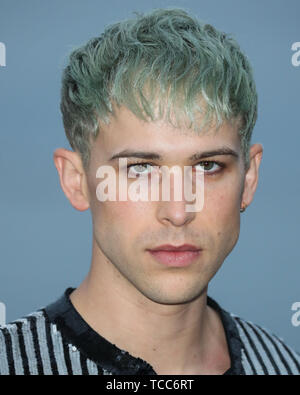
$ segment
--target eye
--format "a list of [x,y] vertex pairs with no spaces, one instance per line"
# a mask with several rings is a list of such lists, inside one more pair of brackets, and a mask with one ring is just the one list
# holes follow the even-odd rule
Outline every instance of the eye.
[[134,176],[132,177],[148,175],[152,170],[151,169],[152,165],[148,163],[137,163],[133,164],[127,166],[128,171],[129,169],[128,176]]
[[[135,163],[127,166],[128,171],[129,169],[128,176],[131,177],[136,177],[149,175],[150,173],[154,171],[154,168],[152,164],[148,163]],[[200,165],[205,174],[211,175],[215,175],[215,174],[220,172],[224,167],[225,169],[225,164],[217,161],[202,161],[195,165],[195,166],[199,166]],[[216,169],[212,171],[211,170],[211,169]]]
[[[200,165],[202,168],[205,174],[212,175],[213,175],[220,172],[225,166],[225,164],[217,161],[201,161],[203,162],[199,162],[196,166]],[[211,171],[212,169],[216,169],[212,171]],[[203,168],[204,166],[204,170]]]

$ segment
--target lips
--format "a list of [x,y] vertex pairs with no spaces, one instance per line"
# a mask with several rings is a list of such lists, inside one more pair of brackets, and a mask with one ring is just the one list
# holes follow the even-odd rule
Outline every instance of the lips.
[[151,251],[197,251],[202,249],[195,246],[190,244],[186,244],[179,246],[175,246],[167,244],[163,245],[162,245],[150,250]]
[[148,250],[152,257],[158,262],[167,266],[176,267],[184,267],[189,265],[193,263],[201,254],[201,248],[189,244],[185,244],[181,246],[166,245],[162,245],[153,249]]

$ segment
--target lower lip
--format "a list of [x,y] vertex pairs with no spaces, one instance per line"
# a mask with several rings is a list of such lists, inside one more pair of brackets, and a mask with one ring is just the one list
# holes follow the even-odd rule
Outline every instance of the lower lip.
[[149,250],[150,253],[158,262],[167,266],[174,267],[184,267],[189,265],[193,263],[194,260],[200,256],[201,250],[191,251],[157,251],[153,251]]

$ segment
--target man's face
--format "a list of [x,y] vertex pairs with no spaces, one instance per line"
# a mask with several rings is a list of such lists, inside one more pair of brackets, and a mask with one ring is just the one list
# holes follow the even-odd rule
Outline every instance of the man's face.
[[[238,239],[240,224],[240,206],[244,183],[244,166],[237,128],[228,123],[224,123],[217,132],[213,129],[204,134],[197,134],[188,129],[176,129],[164,121],[144,123],[123,106],[107,126],[103,124],[100,133],[92,147],[90,167],[87,176],[87,180],[94,230],[94,241],[100,257],[114,265],[124,278],[147,298],[158,303],[177,304],[191,301],[200,295],[235,245]],[[186,200],[175,201],[171,195],[171,201],[119,201],[117,188],[117,201],[99,201],[96,195],[96,190],[100,180],[96,176],[97,169],[103,165],[115,166],[118,186],[119,160],[110,161],[110,157],[126,149],[132,151],[155,152],[162,157],[162,161],[127,157],[127,165],[137,163],[171,167],[175,165],[186,166],[200,167],[206,172],[204,178],[204,206],[200,212],[186,212]],[[177,246],[188,243],[202,249],[201,254],[190,265],[183,267],[168,267],[158,262],[148,250],[164,244],[169,244]],[[233,155],[218,155],[191,162],[188,158],[199,152],[218,150],[225,147],[237,153],[237,157]],[[134,168],[134,172],[148,172],[150,178],[151,169],[147,165],[142,168],[139,166]],[[209,165],[204,161],[221,162],[225,167],[220,167],[216,162]],[[129,187],[136,179],[130,177],[127,181]]]

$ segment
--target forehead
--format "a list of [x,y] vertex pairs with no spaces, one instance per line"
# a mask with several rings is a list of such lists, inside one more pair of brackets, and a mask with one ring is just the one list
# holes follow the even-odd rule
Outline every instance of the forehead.
[[163,120],[152,122],[147,122],[140,119],[125,107],[121,107],[115,112],[115,116],[110,118],[110,123],[107,125],[103,123],[100,124],[100,132],[92,147],[92,158],[94,153],[99,158],[106,161],[114,155],[121,151],[130,150],[135,150],[156,152],[163,158],[171,160],[177,160],[180,158],[189,157],[196,151],[212,150],[226,146],[235,151],[240,151],[240,140],[237,126],[226,121],[217,130],[215,126],[208,127],[204,132],[197,133],[186,127],[176,128],[170,123]]

